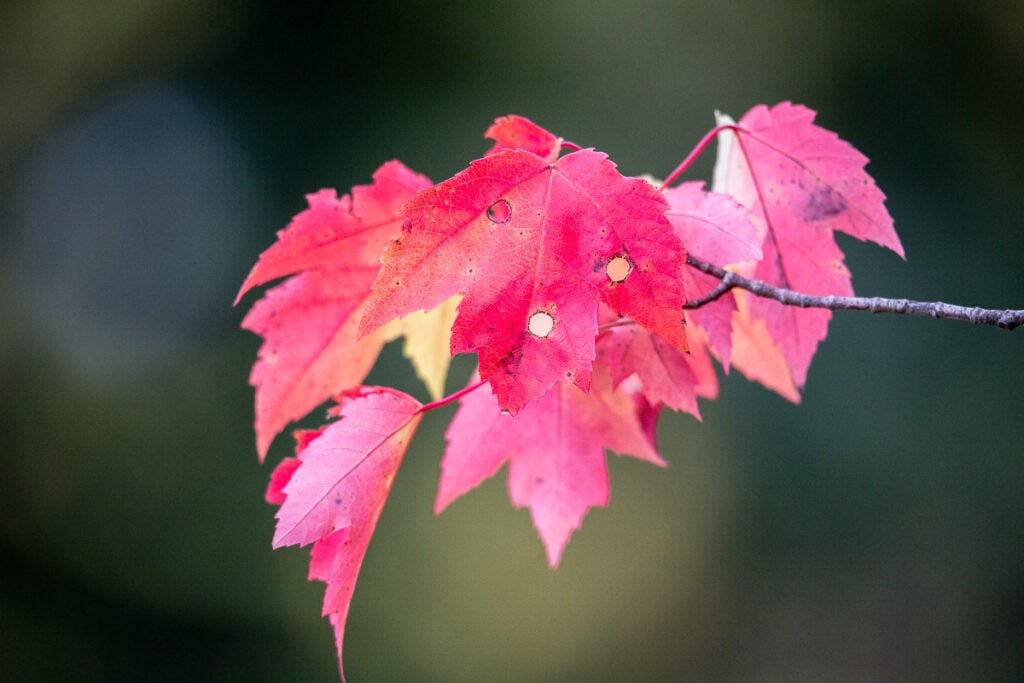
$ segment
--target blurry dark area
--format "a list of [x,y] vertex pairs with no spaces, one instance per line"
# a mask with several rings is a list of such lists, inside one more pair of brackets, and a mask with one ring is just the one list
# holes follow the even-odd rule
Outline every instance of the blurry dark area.
[[[907,262],[874,246],[840,237],[858,293],[1024,309],[1024,2],[551,2],[287,3],[15,0],[0,4],[0,663],[1,681],[332,681],[338,676],[329,624],[319,617],[322,584],[307,583],[305,550],[270,551],[274,509],[262,501],[271,466],[291,450],[282,436],[262,466],[255,455],[248,373],[260,341],[238,326],[254,295],[230,307],[251,264],[314,190],[363,183],[392,157],[440,182],[488,149],[482,133],[496,116],[519,113],[573,142],[607,152],[624,173],[666,175],[725,111],[738,118],[754,104],[798,101],[867,155],[907,252]],[[449,409],[426,418],[401,469],[362,570],[348,625],[345,666],[349,680],[1024,681],[1024,334],[952,322],[837,312],[812,367],[801,406],[792,405],[735,373],[723,379],[720,399],[702,404],[703,419],[664,415],[659,434],[668,469],[611,457],[612,503],[591,513],[552,572],[526,512],[510,509],[502,473],[436,517],[431,513]],[[426,396],[407,363],[392,344],[369,380]],[[470,364],[460,359],[448,389],[465,380]],[[709,178],[710,153],[686,177]]]

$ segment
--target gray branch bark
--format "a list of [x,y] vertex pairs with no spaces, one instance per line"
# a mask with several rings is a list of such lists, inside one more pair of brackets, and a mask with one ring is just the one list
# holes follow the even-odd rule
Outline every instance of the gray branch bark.
[[683,308],[696,309],[718,299],[733,288],[744,289],[760,297],[776,300],[785,305],[833,310],[862,310],[877,313],[892,313],[959,320],[979,325],[989,325],[1011,330],[1024,325],[1024,310],[996,310],[962,306],[938,302],[926,302],[878,297],[814,296],[771,285],[762,281],[749,279],[687,255],[687,264],[722,281],[710,292],[701,298],[688,301]]

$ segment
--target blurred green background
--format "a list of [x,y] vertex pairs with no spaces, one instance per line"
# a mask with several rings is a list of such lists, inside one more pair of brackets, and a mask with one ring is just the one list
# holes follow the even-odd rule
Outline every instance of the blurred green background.
[[[364,184],[381,161],[396,157],[438,181],[452,175],[488,147],[480,135],[496,116],[517,112],[578,143],[607,151],[626,174],[666,174],[712,124],[716,107],[738,117],[754,104],[794,100],[820,111],[819,120],[869,155],[909,259],[840,237],[859,293],[1024,308],[1024,4],[1017,2],[553,2],[283,3],[38,1],[0,4],[0,681],[98,680],[330,681],[338,679],[329,625],[318,617],[323,585],[305,582],[307,552],[270,549],[274,509],[261,500],[271,466],[256,463],[248,372],[260,340],[237,327],[253,296],[233,310],[230,300],[257,255],[317,188]],[[448,412],[428,415],[406,459],[364,565],[349,622],[345,664],[350,680],[779,680],[1024,680],[1024,334],[952,322],[838,313],[811,369],[803,406],[792,405],[735,375],[724,379],[720,400],[703,404],[704,421],[667,414],[660,429],[667,470],[613,458],[611,506],[592,512],[552,572],[525,512],[510,509],[501,474],[436,518],[431,513]],[[397,349],[389,347],[371,379],[425,396]],[[459,361],[449,388],[465,381],[469,363]],[[707,178],[710,157],[687,176]],[[290,450],[279,438],[269,463]]]

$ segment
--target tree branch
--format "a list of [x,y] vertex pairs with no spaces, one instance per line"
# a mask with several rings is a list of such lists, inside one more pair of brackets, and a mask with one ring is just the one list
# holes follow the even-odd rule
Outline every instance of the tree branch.
[[741,288],[761,297],[775,300],[786,305],[833,310],[863,310],[875,313],[891,313],[953,319],[980,325],[989,325],[1011,330],[1024,324],[1024,310],[996,310],[954,305],[941,302],[927,302],[877,297],[814,296],[771,285],[762,281],[749,279],[688,255],[687,264],[722,281],[710,292],[701,298],[688,301],[683,308],[696,309],[716,300],[733,288]]

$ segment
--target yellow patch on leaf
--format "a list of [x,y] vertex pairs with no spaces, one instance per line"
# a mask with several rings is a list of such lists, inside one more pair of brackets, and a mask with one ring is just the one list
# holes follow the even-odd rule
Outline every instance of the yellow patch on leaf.
[[386,325],[381,332],[387,342],[404,335],[406,337],[403,348],[403,353],[411,362],[417,374],[424,383],[432,400],[440,399],[444,394],[446,380],[451,358],[450,345],[451,330],[461,296],[454,296],[430,311],[415,311]]

